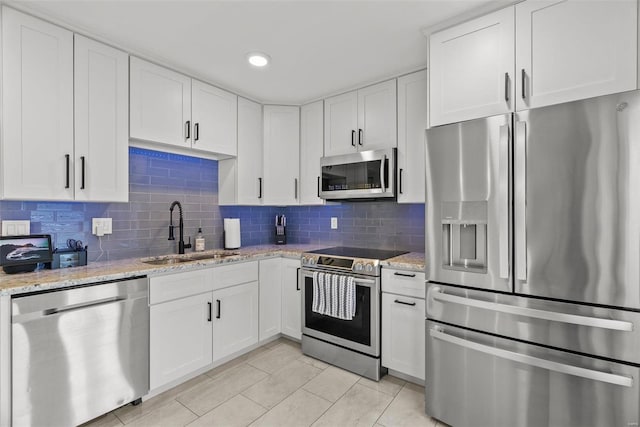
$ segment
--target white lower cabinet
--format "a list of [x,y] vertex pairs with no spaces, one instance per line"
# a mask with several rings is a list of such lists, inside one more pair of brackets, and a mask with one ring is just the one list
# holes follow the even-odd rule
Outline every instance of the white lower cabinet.
[[260,330],[259,337],[260,341],[264,340],[280,333],[281,331],[281,324],[282,264],[282,258],[276,258],[261,260],[259,266],[259,295],[260,299],[259,303],[260,311],[259,317],[260,323]]
[[149,293],[150,313],[150,390],[154,390],[185,377],[230,355],[242,351],[258,342],[258,262],[247,262],[151,277]]
[[251,282],[222,289],[213,292],[213,361],[215,362],[258,342],[258,281]]
[[212,322],[209,316],[209,308],[212,301],[211,292],[200,294],[150,306],[150,389],[152,390],[206,366],[212,363]]
[[[382,278],[383,282],[382,305],[382,365],[390,369],[413,377],[421,380],[425,379],[425,298],[416,297],[415,289],[421,287],[424,296],[424,273],[413,273],[384,269]],[[403,289],[408,291],[401,293],[393,293],[384,291],[398,292]]]
[[282,313],[281,330],[282,334],[292,338],[300,340],[302,333],[301,316],[302,305],[301,288],[302,284],[299,277],[299,273],[301,264],[299,259],[281,259],[282,265]]

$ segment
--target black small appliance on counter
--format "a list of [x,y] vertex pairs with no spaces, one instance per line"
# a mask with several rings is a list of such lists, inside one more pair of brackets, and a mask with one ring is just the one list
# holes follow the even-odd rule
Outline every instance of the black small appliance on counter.
[[276,215],[275,220],[275,245],[282,245],[286,244],[286,219],[285,215]]

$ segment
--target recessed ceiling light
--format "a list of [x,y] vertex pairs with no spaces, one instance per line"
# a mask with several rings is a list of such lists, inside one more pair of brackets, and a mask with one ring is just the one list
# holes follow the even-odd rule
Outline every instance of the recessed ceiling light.
[[264,53],[258,52],[253,52],[246,55],[249,62],[252,66],[259,67],[264,67],[269,64],[270,60],[270,56]]

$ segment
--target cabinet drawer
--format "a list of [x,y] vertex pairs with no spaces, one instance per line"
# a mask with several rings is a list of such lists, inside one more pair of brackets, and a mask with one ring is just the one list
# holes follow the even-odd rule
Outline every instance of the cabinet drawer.
[[150,305],[198,294],[212,290],[211,269],[200,270],[171,274],[150,278],[149,303]]
[[258,280],[258,264],[257,260],[252,262],[242,263],[236,263],[226,266],[216,267],[212,270],[213,278],[213,289],[220,289],[226,287]]
[[382,291],[392,293],[416,297],[419,298],[425,298],[425,272],[396,270],[394,269],[382,268]]

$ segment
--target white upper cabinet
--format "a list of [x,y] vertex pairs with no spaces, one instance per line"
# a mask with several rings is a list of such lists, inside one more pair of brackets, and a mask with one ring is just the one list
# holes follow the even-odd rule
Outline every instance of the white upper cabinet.
[[268,106],[263,107],[264,117],[264,135],[263,144],[264,156],[263,203],[269,205],[278,205],[282,206],[299,204],[299,161],[300,111],[299,107],[287,106]]
[[146,141],[167,144],[180,147],[191,147],[191,78],[137,58],[131,56],[130,63],[130,137]]
[[3,61],[2,84],[2,181],[4,198],[26,200],[72,200],[74,196],[73,167],[74,144],[73,103],[73,33],[67,30],[6,7],[2,7],[2,57]]
[[392,148],[397,146],[396,105],[396,79],[391,80],[363,88],[358,90],[358,122],[357,139],[358,151]]
[[636,0],[624,1],[527,1],[516,5],[516,67],[517,109],[522,110],[635,89],[637,85],[637,4]]
[[429,37],[429,121],[432,126],[506,113],[513,110],[514,87],[514,7],[509,7],[433,34]]
[[358,104],[358,98],[357,91],[353,91],[344,94],[325,99],[324,101],[325,119],[324,126],[325,130],[324,137],[324,151],[326,156],[351,153],[357,150],[357,138],[358,116],[357,112]]
[[126,53],[81,36],[75,35],[74,83],[75,87],[75,199],[85,201],[112,201],[127,202],[129,193],[128,142],[128,86],[128,57]]
[[320,178],[321,174],[320,160],[323,155],[323,101],[316,102],[302,106],[300,112],[300,204],[305,205],[319,205],[324,204],[324,200],[319,197]]
[[425,134],[427,126],[427,70],[414,73],[398,78],[398,162],[398,194],[397,199],[398,203],[425,203]]
[[238,97],[234,94],[192,79],[192,107],[193,133],[192,148],[200,150],[233,156],[237,155],[237,113]]
[[361,151],[396,147],[396,80],[394,79],[326,99],[324,103],[325,115],[324,152],[325,156],[345,154]]

